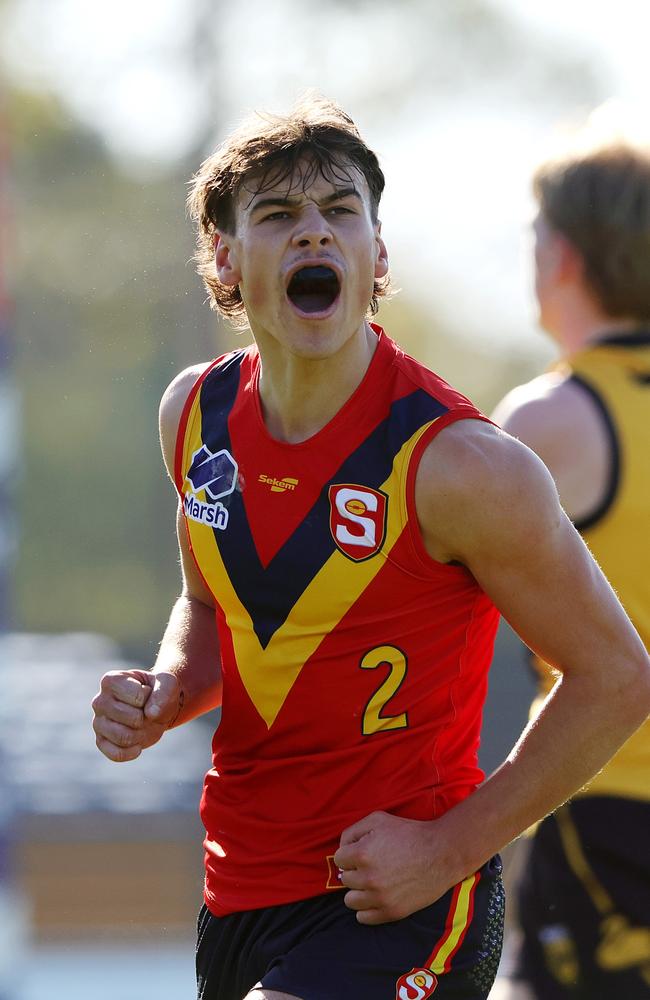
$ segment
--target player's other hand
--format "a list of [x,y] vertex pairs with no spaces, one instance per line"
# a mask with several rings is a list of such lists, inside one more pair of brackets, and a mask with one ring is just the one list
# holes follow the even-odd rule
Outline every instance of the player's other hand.
[[444,851],[442,839],[435,834],[439,821],[421,822],[381,812],[375,812],[345,830],[342,835],[339,848],[334,856],[334,863],[339,867],[341,884],[347,888],[344,900],[349,908],[356,911],[357,919],[361,924],[377,924],[398,920],[434,902],[444,894],[456,880],[453,873],[457,862]]
[[94,715],[93,724],[97,747],[110,760],[118,762],[133,760],[144,750],[157,742],[179,713],[181,701],[181,690],[178,680],[173,674],[166,672],[155,673],[141,670],[108,671],[102,678],[100,689],[92,703]]

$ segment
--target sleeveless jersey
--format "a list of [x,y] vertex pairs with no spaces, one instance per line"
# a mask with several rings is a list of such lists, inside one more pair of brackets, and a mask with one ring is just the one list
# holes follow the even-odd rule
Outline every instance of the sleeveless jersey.
[[[646,647],[650,650],[650,464],[650,332],[636,332],[607,338],[560,363],[556,369],[580,384],[591,397],[603,419],[610,443],[610,481],[602,502],[595,512],[576,526],[619,597]],[[650,720],[648,720],[580,794],[616,795],[650,800]],[[544,695],[550,688],[554,679],[546,664],[538,662]]]
[[484,777],[476,762],[482,711],[498,613],[464,566],[437,563],[426,554],[417,526],[414,502],[415,473],[422,450],[440,429],[459,418],[486,419],[462,396],[400,350],[377,326],[378,345],[364,379],[347,403],[321,431],[302,443],[290,444],[271,438],[264,425],[258,393],[260,358],[255,346],[221,357],[203,373],[189,396],[179,429],[175,473],[193,557],[216,602],[223,681],[222,716],[213,741],[213,766],[206,776],[201,806],[206,833],[206,904],[215,915],[289,902],[341,888],[332,859],[344,829],[376,809],[419,820],[434,819],[470,793]]

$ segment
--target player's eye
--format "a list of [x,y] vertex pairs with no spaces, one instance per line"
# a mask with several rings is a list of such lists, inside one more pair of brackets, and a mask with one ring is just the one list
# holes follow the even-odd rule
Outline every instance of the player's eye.
[[289,218],[289,214],[285,209],[280,211],[276,211],[264,216],[262,221],[274,221],[281,220]]

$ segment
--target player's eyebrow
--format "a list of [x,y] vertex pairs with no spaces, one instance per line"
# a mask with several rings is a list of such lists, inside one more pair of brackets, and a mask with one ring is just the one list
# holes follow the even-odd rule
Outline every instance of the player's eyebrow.
[[[290,207],[299,204],[299,199],[294,197],[276,195],[266,198],[262,198],[249,208],[252,214],[261,209],[272,207]],[[353,185],[343,188],[335,189],[332,193],[325,196],[316,203],[320,206],[326,206],[336,201],[352,196],[360,199],[361,197],[357,189]]]
[[336,189],[320,201],[319,204],[326,205],[336,201],[341,200],[347,197],[354,196],[361,200],[361,196],[356,188],[352,185],[348,186],[348,187]]

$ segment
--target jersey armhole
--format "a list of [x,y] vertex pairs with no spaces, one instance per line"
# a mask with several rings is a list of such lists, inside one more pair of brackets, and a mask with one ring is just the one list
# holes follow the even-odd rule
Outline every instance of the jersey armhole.
[[467,568],[459,563],[442,563],[431,556],[426,550],[419,526],[415,500],[415,485],[417,473],[423,452],[438,433],[446,427],[462,419],[475,419],[496,426],[492,420],[470,405],[456,407],[432,421],[418,440],[410,457],[406,478],[405,490],[409,532],[412,546],[415,554],[422,566],[429,571],[437,569],[467,573]]
[[590,382],[580,375],[571,374],[569,380],[580,387],[591,399],[599,416],[606,435],[609,453],[609,472],[603,497],[590,514],[574,521],[574,527],[581,533],[592,527],[605,516],[615,500],[619,487],[621,471],[621,455],[617,431],[611,414],[603,398]]
[[183,406],[176,435],[174,459],[174,481],[179,497],[182,497],[182,490],[184,479],[182,472],[182,463],[186,429],[192,407],[196,397],[204,381],[210,372],[222,361],[225,356],[220,356],[207,366],[203,372],[196,379]]

